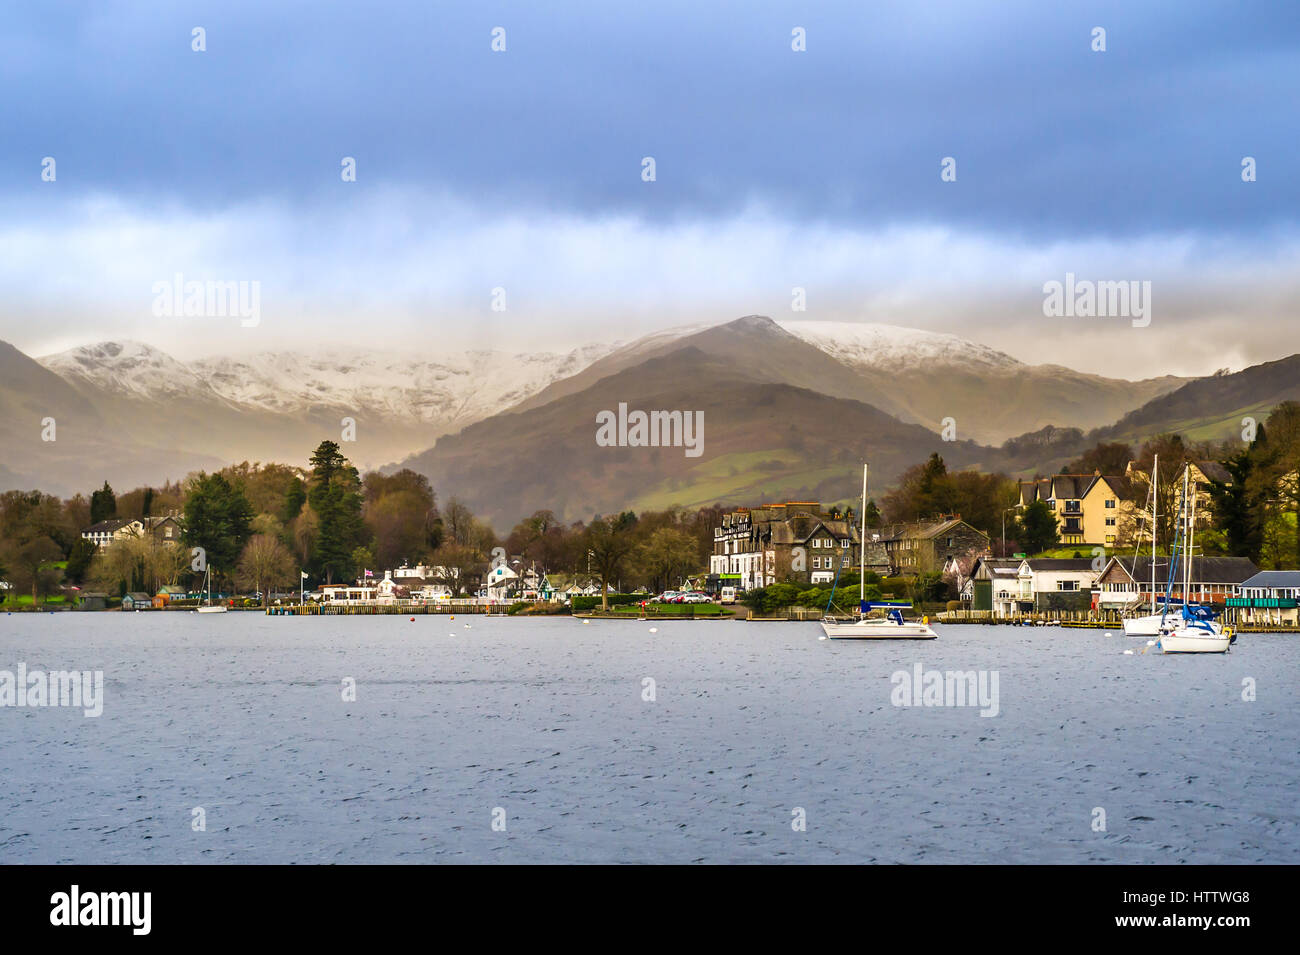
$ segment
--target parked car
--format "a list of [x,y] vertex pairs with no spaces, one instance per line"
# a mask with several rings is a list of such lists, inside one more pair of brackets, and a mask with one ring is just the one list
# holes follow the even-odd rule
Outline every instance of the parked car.
[[736,603],[736,588],[732,587],[722,587],[720,597],[720,603],[725,605]]

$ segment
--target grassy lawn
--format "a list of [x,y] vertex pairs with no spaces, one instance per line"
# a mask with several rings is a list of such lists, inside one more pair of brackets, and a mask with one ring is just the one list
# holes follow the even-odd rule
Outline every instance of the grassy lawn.
[[[1261,404],[1245,406],[1219,415],[1213,415],[1167,423],[1162,429],[1181,433],[1186,440],[1194,441],[1207,440],[1220,440],[1224,438],[1239,435],[1242,417],[1252,416],[1261,422],[1266,419],[1273,407],[1273,402],[1265,402]],[[1133,442],[1139,442],[1145,439],[1145,433],[1140,429],[1130,434],[1118,435],[1112,440],[1127,440]]]
[[[8,601],[0,602],[0,606],[32,606],[33,600],[31,594],[20,594],[10,597]],[[39,605],[62,605],[67,602],[64,595],[60,594],[50,596],[41,600]]]
[[[675,488],[669,480],[651,489],[630,504],[635,509],[657,509],[676,504],[688,507],[701,506],[720,500],[750,500],[769,497],[792,485],[814,486],[824,479],[843,475],[843,467],[809,468],[800,455],[787,449],[771,449],[725,455],[691,469]],[[772,469],[765,469],[758,466],[771,463]]]

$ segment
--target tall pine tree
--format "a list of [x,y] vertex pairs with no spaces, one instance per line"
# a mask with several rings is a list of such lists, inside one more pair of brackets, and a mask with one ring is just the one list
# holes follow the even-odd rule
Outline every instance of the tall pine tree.
[[353,551],[368,542],[362,518],[362,501],[361,484],[357,469],[343,456],[336,442],[323,440],[309,460],[313,469],[306,501],[318,519],[318,527],[312,557],[312,571],[331,583],[336,578],[343,579],[358,571],[354,564]]
[[106,480],[100,490],[92,492],[90,504],[90,521],[92,525],[116,517],[117,509],[115,493]]

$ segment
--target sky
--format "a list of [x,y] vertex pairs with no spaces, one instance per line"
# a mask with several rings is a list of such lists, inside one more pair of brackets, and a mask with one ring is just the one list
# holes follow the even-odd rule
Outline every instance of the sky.
[[[1300,350],[1300,283],[1300,7],[1291,2],[1052,2],[956,0],[769,2],[393,2],[54,2],[8,9],[0,51],[0,337],[33,355],[107,339],[138,339],[182,358],[283,348],[562,348],[757,313],[775,318],[888,323],[955,333],[1028,360],[1127,378],[1233,369]],[[1079,280],[1150,282],[1150,319],[1044,315],[1044,283]],[[156,283],[181,281],[258,283],[258,319],[156,314]],[[1255,182],[1242,181],[1245,156],[1254,159]],[[341,176],[345,156],[355,160],[355,182]],[[943,180],[944,159],[955,160],[955,180]],[[795,311],[793,288],[803,289],[806,311]]]

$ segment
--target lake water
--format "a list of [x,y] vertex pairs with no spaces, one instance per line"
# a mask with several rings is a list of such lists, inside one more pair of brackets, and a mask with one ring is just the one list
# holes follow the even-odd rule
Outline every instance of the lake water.
[[[928,642],[822,642],[816,623],[670,622],[641,622],[419,617],[294,618],[252,614],[0,614],[0,668],[103,670],[105,682],[102,717],[67,708],[0,708],[0,863],[216,862],[273,863],[473,862],[1300,863],[1300,637],[1244,634],[1228,656],[1163,656],[1118,632],[950,625]],[[895,706],[892,673],[922,669],[997,672],[998,714],[985,717],[977,706]],[[342,700],[345,677],[356,680],[356,701]],[[202,808],[206,831],[193,830],[194,809]],[[1255,701],[1242,700],[1247,678],[1255,682]],[[807,831],[794,830],[795,810],[803,810]]]

